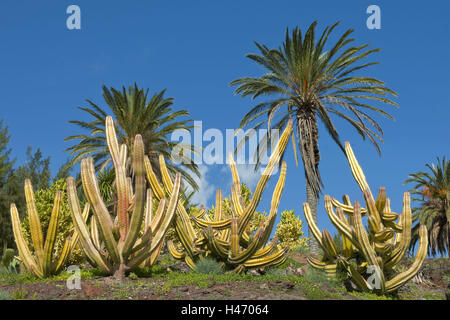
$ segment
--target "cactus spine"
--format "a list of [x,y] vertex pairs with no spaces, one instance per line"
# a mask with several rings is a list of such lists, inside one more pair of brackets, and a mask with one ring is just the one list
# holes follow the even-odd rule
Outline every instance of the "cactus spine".
[[[214,218],[210,217],[203,208],[198,215],[190,217],[179,200],[175,222],[175,231],[185,251],[180,252],[170,240],[168,244],[168,248],[173,257],[184,261],[192,268],[200,257],[207,255],[212,255],[218,260],[223,262],[228,269],[233,269],[239,273],[252,268],[259,268],[281,264],[286,260],[287,247],[279,251],[276,238],[267,245],[276,217],[279,203],[284,186],[286,174],[286,162],[282,163],[279,178],[272,197],[271,208],[266,222],[261,225],[254,235],[249,233],[248,229],[251,218],[255,212],[267,183],[275,168],[279,163],[282,154],[288,142],[292,129],[292,122],[289,122],[271,156],[269,162],[257,184],[256,189],[249,203],[245,205],[240,193],[240,180],[236,165],[230,153],[230,166],[233,179],[233,185],[231,189],[231,216],[225,216],[222,207],[222,191],[217,189],[214,213]],[[157,198],[161,198],[165,193],[172,194],[172,182],[166,168],[164,158],[160,156],[160,168],[162,175],[162,187],[157,180],[149,162],[146,162],[147,175],[153,191]],[[193,226],[192,221],[201,231],[197,233]]]
[[[58,191],[55,196],[54,203],[49,223],[44,242],[44,236],[42,230],[38,212],[36,208],[34,193],[30,179],[25,179],[25,194],[27,206],[28,218],[30,222],[30,228],[33,250],[31,251],[21,229],[21,224],[18,211],[15,204],[13,202],[10,209],[14,236],[21,260],[26,269],[39,278],[44,278],[60,272],[64,265],[72,249],[76,246],[79,236],[75,230],[72,237],[67,238],[58,258],[54,256],[54,247],[57,231],[57,227],[62,197],[62,192]],[[84,217],[88,216],[85,213]]]
[[[428,243],[426,226],[422,225],[419,230],[420,242],[417,254],[414,262],[407,270],[396,275],[396,267],[404,256],[411,240],[411,219],[410,194],[405,192],[403,198],[403,209],[400,215],[391,211],[389,198],[387,198],[385,188],[381,186],[376,201],[349,143],[346,142],[345,148],[348,161],[353,175],[363,194],[366,208],[362,208],[357,200],[352,206],[348,195],[344,196],[344,204],[327,195],[325,197],[325,209],[332,223],[337,229],[343,241],[343,250],[338,250],[327,230],[321,232],[312,218],[308,203],[302,203],[305,216],[314,236],[324,251],[324,256],[319,260],[312,258],[307,259],[310,265],[316,268],[325,270],[329,276],[333,276],[338,268],[346,271],[354,285],[361,291],[373,291],[379,294],[389,293],[395,291],[413,277],[419,270],[427,254],[427,247]],[[363,215],[367,217],[367,228],[365,228],[362,219]]]
[[158,208],[153,213],[152,192],[146,189],[145,164],[148,160],[144,153],[144,145],[141,135],[136,135],[133,147],[133,178],[126,176],[126,165],[127,151],[125,145],[119,147],[112,119],[109,115],[106,119],[106,135],[108,147],[113,162],[115,173],[115,189],[117,200],[115,217],[111,216],[101,196],[92,158],[83,159],[81,165],[81,173],[83,189],[87,199],[93,210],[90,230],[82,217],[73,177],[67,178],[67,188],[72,218],[75,226],[80,235],[82,247],[88,258],[92,263],[121,280],[127,270],[136,266],[152,264],[157,258],[161,249],[164,236],[174,217],[175,209],[178,204],[178,196],[181,180],[181,174],[177,173],[168,204],[164,196],[160,198]]

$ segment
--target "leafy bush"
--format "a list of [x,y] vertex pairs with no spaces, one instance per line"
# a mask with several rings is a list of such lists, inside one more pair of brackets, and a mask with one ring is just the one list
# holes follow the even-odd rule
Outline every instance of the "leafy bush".
[[[71,237],[73,234],[74,230],[67,197],[66,188],[66,183],[65,179],[59,179],[51,184],[50,188],[39,190],[35,192],[35,198],[36,208],[38,212],[42,230],[44,233],[48,228],[53,207],[55,195],[58,190],[62,191],[63,194],[57,228],[57,232],[55,244],[55,252],[57,256],[62,251],[66,238]],[[85,259],[83,252],[79,245],[77,245],[72,252],[66,263],[68,265],[80,265]],[[23,219],[22,226],[27,237],[27,240],[31,243],[30,227],[28,217],[28,216]]]
[[224,270],[219,262],[211,258],[202,258],[196,263],[195,268],[195,272],[202,274],[223,274]]
[[293,248],[302,247],[306,247],[308,239],[304,237],[302,229],[303,222],[295,215],[294,210],[286,210],[281,213],[281,218],[279,223],[276,229],[275,235],[279,240],[282,247],[290,246],[291,250]]

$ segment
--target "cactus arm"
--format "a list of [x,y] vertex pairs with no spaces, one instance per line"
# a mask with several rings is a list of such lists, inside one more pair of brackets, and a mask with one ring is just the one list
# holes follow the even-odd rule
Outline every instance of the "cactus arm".
[[216,204],[215,208],[214,221],[216,221],[217,222],[222,220],[222,203],[223,199],[221,190],[219,188],[216,192],[216,200],[215,204]]
[[175,212],[178,202],[180,185],[181,183],[181,174],[177,172],[175,179],[172,192],[164,219],[161,225],[156,232],[154,237],[152,241],[152,245],[149,251],[153,251],[159,244],[166,232],[168,227],[169,227],[175,216]]
[[199,219],[201,219],[208,216],[206,213],[206,210],[203,208],[202,208],[199,213],[195,214],[195,217]]
[[209,227],[205,230],[204,231],[205,237],[207,240],[208,245],[208,249],[216,256],[221,258],[222,259],[227,259],[228,255],[229,249],[226,247],[215,238],[211,227]]
[[35,254],[37,258],[37,261],[40,267],[43,271],[45,262],[44,263],[44,259],[43,236],[40,221],[38,213],[36,209],[33,189],[30,180],[26,178],[25,183],[25,194],[28,214],[30,226],[30,230],[32,242],[34,249]]
[[27,269],[32,271],[35,275],[41,278],[44,276],[43,272],[39,265],[31,253],[21,231],[21,225],[18,212],[15,204],[13,202],[10,207],[11,219],[12,221],[13,231],[15,239],[19,253],[21,259]]
[[152,190],[157,200],[164,198],[164,192],[158,181],[156,176],[152,169],[151,163],[150,162],[148,156],[144,156],[144,164],[147,177],[147,179],[149,182]]
[[52,260],[54,245],[56,237],[57,225],[60,212],[60,208],[62,196],[62,191],[57,191],[55,195],[53,207],[46,236],[46,240],[44,246],[44,259],[43,270],[45,274],[51,274],[53,270],[52,270]]
[[398,236],[398,241],[397,246],[394,250],[390,258],[385,264],[386,267],[389,268],[395,265],[402,259],[408,248],[411,240],[411,236],[412,216],[410,204],[410,196],[409,192],[405,192],[403,199],[403,211],[401,217],[401,226],[403,230]]
[[386,282],[386,291],[391,292],[396,290],[402,285],[409,280],[415,276],[420,269],[424,260],[425,260],[427,254],[428,240],[427,230],[425,226],[421,225],[419,229],[419,246],[416,258],[414,262],[408,270],[399,274],[392,279]]
[[377,211],[381,214],[383,213],[386,203],[386,190],[384,187],[380,187],[379,191],[375,204]]
[[371,194],[369,189],[365,189],[363,192],[364,197],[368,212],[370,217],[372,217],[372,218],[369,222],[369,227],[370,225],[372,231],[374,232],[378,232],[382,229],[381,218],[376,206],[375,200],[373,198],[372,194]]
[[246,207],[242,216],[239,217],[239,235],[242,235],[246,228],[256,208],[260,201],[262,193],[264,190],[270,177],[272,174],[275,167],[279,162],[282,154],[285,149],[292,131],[292,120],[289,120],[287,125],[280,138],[275,148],[274,152],[270,156],[268,164],[263,172],[261,177],[258,182],[254,193],[249,203]]
[[169,202],[163,221],[160,226],[155,233],[152,232],[151,244],[148,246],[146,246],[129,261],[128,266],[131,268],[138,265],[142,262],[156,250],[159,246],[162,240],[175,216],[175,210],[178,202],[179,192],[181,181],[181,174],[177,173],[171,196]]
[[228,257],[228,262],[232,263],[233,264],[241,264],[251,258],[258,250],[264,243],[262,242],[263,238],[262,237],[264,233],[264,224],[262,221],[260,227],[256,233],[253,240],[248,247],[235,255],[232,255]]
[[125,260],[128,257],[129,253],[137,239],[141,228],[144,216],[144,209],[146,189],[146,185],[144,169],[144,144],[141,135],[136,135],[134,144],[133,157],[133,165],[135,184],[135,192],[134,209],[131,217],[129,229],[124,242],[123,249],[123,256]]
[[352,174],[354,177],[357,183],[363,192],[367,189],[368,189],[370,193],[370,189],[369,185],[368,185],[364,174],[354,154],[349,142],[345,141],[345,149],[348,161],[351,168]]
[[157,260],[159,257],[161,253],[161,251],[164,245],[164,242],[162,241],[159,246],[155,249],[147,260],[145,264],[146,266],[150,266],[154,265]]
[[[193,243],[196,237],[196,233],[190,221],[189,216],[180,200],[177,204],[177,209],[176,224],[182,224],[182,228],[186,231],[185,235],[189,242]],[[160,155],[159,159],[161,174],[163,178],[163,183],[167,193],[170,197],[173,189],[173,183],[170,176],[165,163],[164,156]],[[152,170],[150,173],[153,177],[155,183],[157,184],[156,176],[155,176]],[[151,169],[151,167],[147,166],[148,169]]]
[[324,270],[324,269],[327,264],[324,262],[317,259],[313,257],[307,257],[307,262],[313,267],[317,269]]
[[324,251],[326,255],[329,259],[330,261],[334,261],[339,254],[338,248],[336,246],[332,239],[331,235],[328,230],[327,231],[326,229],[322,231],[322,241],[324,245]]
[[[239,174],[237,169],[236,164],[233,157],[232,152],[230,152],[229,155],[230,168],[232,173],[232,177],[233,185],[238,188],[240,189],[241,184],[240,181]],[[239,190],[238,192],[240,193]]]
[[231,224],[231,230],[230,245],[231,257],[234,257],[238,255],[239,251],[239,242],[238,227],[238,223],[236,218],[233,218]]
[[187,256],[188,255],[193,257],[195,255],[194,252],[195,250],[194,246],[194,242],[189,240],[186,229],[184,229],[184,227],[180,222],[179,224],[179,219],[176,219],[175,224],[175,230],[178,236],[178,237],[184,248],[187,252]]
[[195,263],[190,256],[186,255],[185,257],[185,261],[188,266],[193,270],[195,269]]
[[[336,199],[332,197],[330,197],[332,204],[334,207],[338,207],[342,208],[344,213],[348,215],[352,215],[353,213],[353,207],[352,205],[344,204],[340,202]],[[363,208],[361,208],[361,215],[363,216],[367,214],[367,209]]]
[[99,232],[98,221],[94,214],[91,218],[90,228],[90,232],[93,244],[94,244],[98,251],[99,250],[101,249],[101,242]]
[[59,273],[63,267],[70,253],[71,249],[71,243],[72,241],[70,237],[68,237],[65,241],[63,248],[60,254],[60,256],[56,264],[55,263],[54,271],[55,273]]
[[[113,225],[111,217],[101,196],[97,180],[95,174],[93,159],[90,157],[81,161],[81,172],[82,182],[86,197],[91,205],[99,223],[99,228],[107,250],[113,260],[117,262],[120,262],[118,247],[113,232]],[[119,180],[116,175],[116,185]],[[119,227],[120,225],[120,217],[118,214],[119,220]],[[119,194],[119,189],[117,191]]]
[[161,225],[164,220],[165,216],[164,214],[164,210],[166,206],[166,199],[164,198],[162,198],[159,202],[158,206],[153,219],[150,224],[150,227],[153,233],[154,233],[159,229]]
[[234,216],[239,217],[242,215],[244,210],[243,209],[241,205],[241,203],[239,199],[240,197],[238,194],[238,190],[240,187],[239,188],[234,185],[231,188],[231,193],[232,211],[234,215]]
[[209,221],[202,219],[198,219],[194,217],[191,217],[192,220],[200,227],[206,228],[207,227],[211,227],[218,230],[223,230],[227,229],[231,227],[231,224],[232,218],[228,218],[221,221]]
[[[353,245],[352,240],[355,241],[354,239],[347,237],[338,227],[338,230],[342,238],[343,247],[344,255],[348,258],[352,256],[354,250],[354,246]],[[350,230],[350,226],[346,217],[342,209],[343,208],[337,208],[336,211],[338,217],[339,217],[343,224],[345,224]],[[351,229],[350,231],[350,236],[351,234]]]
[[182,260],[187,255],[183,252],[178,251],[173,242],[174,241],[168,240],[167,243],[167,247],[169,252],[172,256],[174,258],[177,260]]
[[360,243],[360,249],[365,258],[369,265],[375,266],[380,277],[379,281],[380,285],[380,292],[383,293],[385,292],[385,281],[383,272],[378,272],[378,270],[381,271],[381,268],[375,252],[370,243],[366,232],[363,225],[360,210],[360,206],[357,200],[354,205],[354,211],[352,219],[352,223],[359,243]]
[[82,245],[84,251],[91,261],[95,262],[99,267],[108,272],[111,272],[111,268],[109,264],[100,254],[93,244],[89,231],[81,213],[81,211],[78,200],[75,182],[73,177],[67,177],[67,188],[68,200],[73,223],[80,237]]
[[[346,221],[345,221],[333,212],[333,208],[332,204],[331,199],[327,194],[324,199],[325,203],[325,210],[330,219],[332,223],[338,230],[340,232],[350,241],[357,247],[358,247],[358,243],[357,242],[354,238],[352,234],[351,228]],[[336,211],[343,211],[343,209],[339,207],[337,207]]]
[[153,205],[153,194],[151,189],[147,189],[146,202],[144,213],[144,230],[145,230],[150,226],[152,221]]
[[156,217],[160,217],[159,221],[155,225],[151,225],[148,227],[144,229],[144,233],[142,237],[139,239],[139,243],[136,244],[133,249],[132,252],[133,253],[151,244],[152,238],[153,236],[160,227],[160,224],[164,215],[164,210],[166,206],[166,200],[164,197],[159,203],[156,213]]
[[310,208],[308,203],[304,201],[303,206],[303,211],[308,224],[314,237],[315,237],[319,244],[322,248],[324,247],[322,239],[322,236],[320,231],[312,216]]
[[[283,161],[281,167],[281,171],[275,188],[272,197],[271,204],[271,208],[267,219],[264,227],[266,231],[262,236],[261,245],[264,245],[268,241],[274,225],[276,219],[278,208],[283,190],[284,188],[287,169],[286,161]],[[257,248],[260,249],[260,247]]]
[[[76,247],[79,242],[79,234],[74,226],[74,230],[71,239],[71,245],[70,249],[71,251]],[[85,222],[86,224],[89,214],[90,207],[88,202],[87,202],[84,207],[82,215]]]
[[243,265],[248,268],[255,268],[267,266],[280,263],[280,260],[284,262],[286,258],[285,254],[288,252],[289,248],[290,247],[286,247],[271,255],[261,258],[250,259],[246,261]]
[[371,290],[371,286],[369,285],[365,279],[347,260],[343,259],[339,259],[338,262],[340,264],[349,272],[351,279],[351,280],[361,291],[368,292]]
[[265,247],[259,250],[253,255],[252,254],[252,258],[260,258],[274,253],[278,250],[277,248],[278,240],[275,236],[270,243]]
[[[124,242],[128,231],[128,219],[127,212],[129,204],[129,200],[127,191],[127,182],[125,168],[125,164],[121,160],[119,147],[112,117],[108,116],[106,119],[105,127],[107,144],[114,166],[117,197],[117,213],[119,224],[120,242]],[[119,259],[119,253],[116,246],[111,242],[110,235],[106,235],[101,221],[102,232],[105,238],[105,243],[113,258],[114,260]],[[110,233],[108,230],[106,233]]]
[[164,157],[163,155],[159,155],[159,161],[162,178],[164,186],[170,191],[171,191],[173,187],[173,183],[170,176],[168,171],[167,168]]

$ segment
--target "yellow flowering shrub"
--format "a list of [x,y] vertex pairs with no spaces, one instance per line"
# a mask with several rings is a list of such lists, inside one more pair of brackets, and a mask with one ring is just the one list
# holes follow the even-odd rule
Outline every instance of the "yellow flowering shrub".
[[275,235],[280,241],[280,246],[283,247],[289,246],[291,249],[302,246],[307,246],[308,239],[304,236],[302,229],[303,223],[300,218],[295,215],[294,210],[286,210],[281,213],[281,218],[276,228]]

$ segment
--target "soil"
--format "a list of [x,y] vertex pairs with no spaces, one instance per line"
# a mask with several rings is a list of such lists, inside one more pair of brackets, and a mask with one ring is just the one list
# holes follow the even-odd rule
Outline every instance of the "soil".
[[[310,294],[312,289],[317,292],[326,293],[323,299],[339,299],[350,300],[363,298],[351,294],[343,290],[338,290],[326,283],[295,283],[288,280],[277,280],[264,282],[252,281],[238,281],[222,283],[216,283],[214,277],[207,278],[207,286],[200,287],[196,284],[186,284],[166,286],[168,280],[164,277],[140,278],[133,280],[126,278],[121,284],[112,277],[98,277],[89,279],[81,279],[81,289],[68,289],[65,281],[57,281],[26,283],[11,285],[0,284],[0,290],[5,291],[22,299],[50,300],[85,299],[160,300],[178,299],[187,300],[305,300],[313,298]],[[448,259],[426,259],[421,274],[422,283],[409,283],[400,291],[412,300],[432,295],[440,295],[441,299],[445,299],[445,294],[450,288],[448,280],[450,273],[450,263]],[[299,268],[288,266],[288,273],[301,276],[307,267],[306,262],[306,255],[298,253],[292,253],[291,259],[304,266]],[[173,271],[177,266],[170,266]]]

